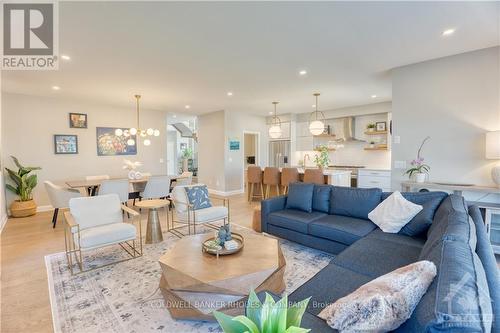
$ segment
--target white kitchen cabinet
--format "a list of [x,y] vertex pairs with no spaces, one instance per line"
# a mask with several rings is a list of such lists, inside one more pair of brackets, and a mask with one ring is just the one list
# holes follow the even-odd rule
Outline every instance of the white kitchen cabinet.
[[296,146],[296,151],[312,151],[313,149],[313,147],[314,141],[312,136],[308,137],[304,136],[305,137],[297,137]]
[[357,187],[362,188],[380,188],[384,191],[387,192],[391,191],[391,170],[363,169],[358,169]]

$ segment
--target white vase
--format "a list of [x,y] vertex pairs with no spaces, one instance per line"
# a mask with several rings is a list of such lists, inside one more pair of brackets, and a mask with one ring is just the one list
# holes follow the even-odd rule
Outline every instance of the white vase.
[[425,173],[416,173],[415,176],[415,181],[418,183],[423,183],[427,180],[426,179],[427,174]]

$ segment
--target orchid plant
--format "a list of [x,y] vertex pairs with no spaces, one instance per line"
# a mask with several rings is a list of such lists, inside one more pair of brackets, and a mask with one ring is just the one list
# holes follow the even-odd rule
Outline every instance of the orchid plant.
[[423,147],[426,142],[426,141],[430,139],[430,137],[429,136],[424,139],[419,148],[417,152],[417,156],[416,159],[412,160],[410,164],[413,166],[404,173],[407,174],[411,177],[415,174],[423,173],[427,174],[430,170],[430,166],[424,163],[424,159],[425,158],[421,157],[421,152]]

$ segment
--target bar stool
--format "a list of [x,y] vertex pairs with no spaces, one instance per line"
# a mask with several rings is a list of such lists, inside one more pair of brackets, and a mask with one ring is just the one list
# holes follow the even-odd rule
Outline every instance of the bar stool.
[[279,195],[280,193],[280,187],[279,189],[280,181],[280,172],[279,168],[275,167],[265,167],[264,171],[263,182],[265,186],[264,198],[266,199],[270,197],[271,187],[271,186],[275,186],[276,190],[276,194]]
[[299,181],[299,173],[297,168],[282,168],[281,175],[281,184],[283,187],[283,193],[284,195],[288,193],[288,188],[290,183],[297,182]]
[[321,169],[305,169],[303,182],[308,183],[321,184],[325,184],[323,170]]
[[264,194],[262,182],[262,169],[258,166],[249,166],[247,172],[247,178],[248,200],[250,203],[253,199],[255,195],[254,194],[254,188],[256,184],[259,189],[260,186],[260,197],[264,197]]

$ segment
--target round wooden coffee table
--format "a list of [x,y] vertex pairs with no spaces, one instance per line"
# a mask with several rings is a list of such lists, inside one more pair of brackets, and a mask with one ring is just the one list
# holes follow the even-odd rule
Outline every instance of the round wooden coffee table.
[[[170,203],[168,200],[156,199],[151,200],[143,200],[138,202],[134,205],[140,208],[149,209],[145,243],[150,244],[157,243],[163,241],[163,237],[162,232],[160,221],[158,213],[158,208],[166,207]],[[167,216],[168,219],[168,213]]]

